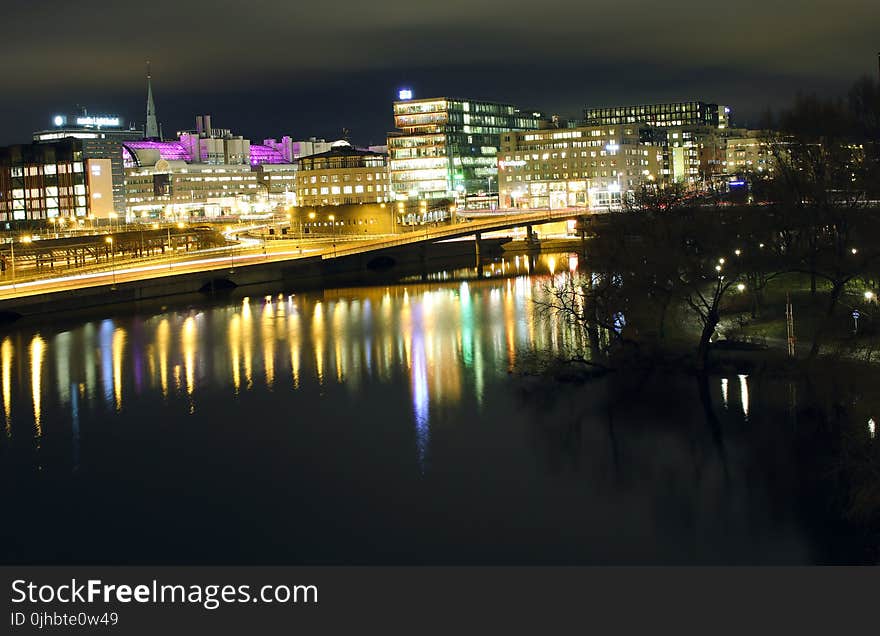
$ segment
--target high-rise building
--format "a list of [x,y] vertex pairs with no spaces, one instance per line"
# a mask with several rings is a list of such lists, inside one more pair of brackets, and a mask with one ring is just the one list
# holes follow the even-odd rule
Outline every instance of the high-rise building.
[[444,97],[412,100],[410,91],[402,91],[399,100],[393,103],[396,132],[388,135],[388,147],[393,191],[397,199],[456,199],[465,204],[468,195],[479,193],[488,194],[497,191],[497,156],[500,136],[504,131],[537,129],[546,123],[540,113],[522,112],[512,105],[478,100]]
[[124,170],[122,155],[122,143],[142,139],[142,131],[126,125],[118,115],[90,115],[85,111],[80,114],[57,114],[51,119],[52,127],[33,133],[33,141],[39,143],[50,143],[67,138],[79,139],[84,159],[105,159],[110,160],[112,184],[112,211],[121,216],[125,211]]

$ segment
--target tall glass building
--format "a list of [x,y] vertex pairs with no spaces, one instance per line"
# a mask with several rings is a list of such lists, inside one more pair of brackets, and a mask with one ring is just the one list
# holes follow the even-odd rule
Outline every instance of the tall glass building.
[[393,104],[395,126],[399,132],[389,134],[388,141],[392,187],[396,199],[439,199],[444,198],[465,201],[469,195],[479,194],[488,195],[497,192],[497,156],[501,133],[507,131],[535,130],[546,124],[540,113],[522,112],[512,105],[466,99],[441,97],[426,99],[401,99]]

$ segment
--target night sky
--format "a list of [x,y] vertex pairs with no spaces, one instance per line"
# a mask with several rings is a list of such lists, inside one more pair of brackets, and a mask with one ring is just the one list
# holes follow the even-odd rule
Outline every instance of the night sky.
[[836,95],[861,75],[876,75],[880,11],[875,0],[829,0],[708,2],[697,0],[608,2],[604,0],[332,0],[324,3],[295,0],[150,0],[146,2],[77,0],[4,3],[0,73],[0,144],[27,142],[33,130],[48,127],[52,115],[84,105],[93,113],[115,113],[143,125],[145,60],[152,62],[157,112],[166,134],[192,127],[195,113],[212,113],[214,124],[259,141],[267,136],[340,138],[344,126],[358,144],[381,144],[392,125],[391,102],[401,86],[413,87],[416,97],[448,95],[493,99],[575,118],[585,106],[695,99],[729,104],[734,110],[735,123],[755,122],[766,109],[786,105],[798,90]]

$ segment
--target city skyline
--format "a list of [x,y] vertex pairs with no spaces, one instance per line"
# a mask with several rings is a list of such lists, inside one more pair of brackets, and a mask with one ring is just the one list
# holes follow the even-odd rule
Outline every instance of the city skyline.
[[[535,9],[518,0],[501,5],[493,0],[476,7],[423,8],[417,13],[403,11],[396,0],[361,8],[345,0],[328,9],[259,1],[245,20],[222,4],[195,2],[179,7],[160,0],[148,17],[132,6],[102,6],[94,11],[53,2],[40,5],[54,20],[42,26],[42,46],[25,56],[8,56],[0,63],[8,92],[16,98],[5,101],[0,122],[0,144],[23,143],[31,131],[45,128],[53,115],[82,105],[94,112],[114,112],[142,127],[144,117],[145,61],[151,61],[157,113],[167,135],[190,125],[194,113],[211,112],[255,140],[284,130],[296,137],[340,138],[345,127],[359,144],[379,144],[392,126],[391,103],[400,87],[411,87],[417,96],[452,95],[512,103],[574,118],[586,107],[699,99],[732,105],[738,123],[754,123],[766,109],[784,106],[798,91],[837,94],[856,76],[876,74],[876,42],[871,41],[871,4],[860,0],[803,2],[797,15],[772,7],[750,12],[756,3],[713,9],[717,19],[709,26],[694,27],[698,8],[683,0],[666,7],[661,15],[628,7],[598,9],[593,2],[575,4],[554,0],[536,22],[521,18]],[[864,18],[832,30],[825,15],[831,9]],[[33,31],[12,28],[8,39],[12,51],[27,47]],[[10,11],[11,24],[36,21],[33,7],[17,6]],[[85,42],[77,34],[87,27],[100,29],[102,36]],[[202,42],[187,31],[199,24]],[[624,45],[618,44],[619,33],[626,33]]]

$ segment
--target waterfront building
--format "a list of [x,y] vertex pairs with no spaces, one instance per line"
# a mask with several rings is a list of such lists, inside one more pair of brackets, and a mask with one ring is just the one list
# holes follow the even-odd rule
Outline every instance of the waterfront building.
[[337,141],[330,151],[304,157],[297,160],[297,201],[299,205],[310,206],[372,203],[385,203],[393,200],[387,154],[356,148],[343,141]]
[[214,216],[232,214],[264,213],[279,206],[294,204],[296,187],[295,168],[284,148],[291,149],[290,137],[283,137],[281,143],[255,144],[227,129],[213,128],[210,115],[196,117],[196,130],[178,133],[177,141],[144,140],[125,143],[121,149],[125,170],[126,208],[129,218],[169,216]]
[[394,206],[390,203],[366,203],[350,203],[333,205],[297,206],[288,209],[287,213],[290,220],[288,237],[293,238],[310,236],[343,237],[341,236],[389,234],[395,230]]
[[630,124],[624,125],[547,129],[524,132],[511,131],[502,134],[498,158],[499,202],[502,207],[559,209],[567,207],[604,208],[619,206],[624,192],[635,190],[640,184],[662,182],[662,166],[663,148],[652,143],[649,127]]
[[111,159],[91,156],[83,147],[86,140],[67,137],[58,140],[16,145],[0,148],[0,221],[9,229],[19,222],[77,222],[87,217],[110,218],[114,211],[114,194]]
[[401,91],[401,98],[393,104],[396,132],[388,134],[388,147],[393,193],[398,200],[415,199],[454,199],[465,206],[470,196],[477,194],[489,195],[496,190],[498,171],[497,157],[501,134],[507,131],[534,130],[547,125],[540,113],[524,112],[509,104],[467,99],[442,97],[425,99],[411,99],[411,91]]
[[112,196],[112,211],[122,216],[125,211],[124,170],[122,158],[122,143],[142,139],[143,135],[142,131],[131,126],[126,126],[122,118],[116,115],[91,115],[86,110],[80,114],[56,114],[52,118],[50,127],[33,133],[33,141],[39,143],[49,143],[68,138],[79,139],[84,159],[110,159],[113,191]]

